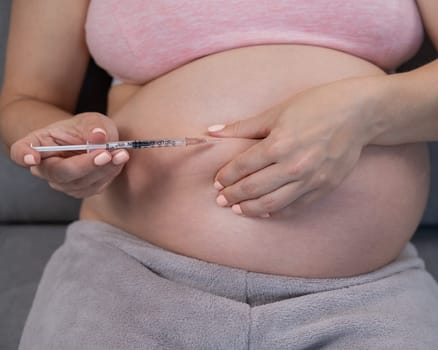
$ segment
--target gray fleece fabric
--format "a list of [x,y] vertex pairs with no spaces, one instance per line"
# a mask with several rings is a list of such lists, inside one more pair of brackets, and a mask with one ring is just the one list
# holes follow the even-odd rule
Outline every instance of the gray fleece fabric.
[[310,279],[260,274],[213,264],[176,254],[154,246],[107,224],[91,221],[77,221],[69,226],[65,242],[54,254],[46,267],[20,342],[19,350],[82,349],[92,350],[131,349],[204,349],[261,349],[307,349],[365,350],[395,349],[438,350],[438,285],[424,267],[413,246],[409,243],[397,260],[377,271],[349,278],[321,279]]

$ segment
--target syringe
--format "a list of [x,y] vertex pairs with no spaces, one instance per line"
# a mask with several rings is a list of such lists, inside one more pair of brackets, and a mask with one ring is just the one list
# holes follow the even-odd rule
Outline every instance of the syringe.
[[83,150],[89,152],[93,150],[105,149],[110,151],[120,149],[138,149],[147,148],[170,147],[176,147],[198,145],[217,142],[222,140],[219,138],[201,138],[185,137],[183,138],[148,140],[116,141],[99,144],[93,144],[91,143],[75,145],[63,145],[41,146],[30,146],[34,149],[39,152],[73,151],[79,151]]

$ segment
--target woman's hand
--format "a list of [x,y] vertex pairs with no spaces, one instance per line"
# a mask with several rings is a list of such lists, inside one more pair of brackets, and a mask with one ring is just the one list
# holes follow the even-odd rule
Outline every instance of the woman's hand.
[[231,206],[233,211],[238,214],[266,217],[292,204],[291,209],[307,204],[320,198],[340,184],[351,171],[359,159],[363,147],[371,138],[371,126],[367,121],[372,108],[363,91],[363,87],[352,79],[337,82],[304,91],[260,114],[248,119],[235,122],[226,126],[216,125],[209,128],[209,135],[221,137],[257,138],[262,140],[235,158],[217,172],[214,187],[219,190],[217,203],[222,206]]
[[28,135],[14,143],[11,148],[11,159],[21,166],[29,167],[32,174],[40,178],[47,180],[50,186],[55,189],[77,198],[84,198],[99,193],[104,190],[120,172],[129,158],[127,150],[117,150],[112,152],[101,150],[89,153],[75,153],[69,152],[59,153],[45,152],[40,154],[29,145],[40,146],[93,143],[101,143],[118,140],[118,131],[112,120],[98,113],[84,113],[66,120],[60,121],[38,130],[33,131]]

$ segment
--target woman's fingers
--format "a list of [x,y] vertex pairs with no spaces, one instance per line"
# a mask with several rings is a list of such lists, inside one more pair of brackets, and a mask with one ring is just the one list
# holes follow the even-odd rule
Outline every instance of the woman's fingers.
[[123,169],[123,165],[115,166],[110,164],[106,166],[106,171],[104,168],[100,177],[96,179],[98,180],[93,182],[93,178],[89,178],[81,179],[81,181],[64,184],[61,185],[56,183],[48,182],[50,186],[54,189],[65,193],[76,198],[85,198],[102,192]]
[[100,152],[96,152],[74,156],[68,158],[52,157],[44,160],[42,164],[38,166],[31,167],[32,174],[48,181],[51,187],[79,198],[78,193],[84,194],[94,192],[96,193],[100,190],[94,185],[99,182],[110,182],[115,176],[119,174],[124,165],[129,159],[129,153],[125,150],[118,150],[112,154],[106,151]]
[[282,211],[288,215],[293,215],[293,213],[307,208],[312,204],[320,200],[328,195],[332,189],[328,186],[319,186],[313,182],[307,183],[307,184],[303,181],[296,181],[287,184],[277,189],[258,198],[241,202],[233,205],[232,208],[233,212],[240,215],[258,217],[268,217],[277,212]]
[[[323,173],[327,173],[331,169],[326,165],[326,160],[322,157],[318,147],[311,149],[301,150],[299,146],[292,145],[292,142],[276,142],[266,139],[251,148],[246,152],[240,155],[221,169],[216,177],[217,183],[215,186],[224,196],[230,204],[238,203],[244,200],[254,199],[273,191],[286,184],[291,182],[300,181],[307,183],[314,182],[313,177],[324,180]],[[257,165],[260,167],[264,164],[270,164],[267,166],[259,169],[255,166],[249,171],[239,171],[239,163],[248,168],[253,164]],[[324,181],[320,181],[320,185],[324,185]],[[257,164],[257,154],[260,159]],[[222,186],[218,186],[219,182]]]
[[276,212],[286,207],[296,200],[302,195],[308,191],[308,190],[302,181],[295,181],[287,184],[275,190],[258,198],[241,202],[232,206],[232,209],[235,213],[247,216],[264,216],[268,214]]
[[209,134],[216,137],[231,137],[238,138],[261,139],[266,137],[269,135],[277,110],[276,108],[272,108],[261,113],[246,119],[242,119],[226,125],[222,124],[218,124],[208,127]]
[[[97,167],[105,165],[111,161],[111,155],[106,151],[98,152],[86,154],[86,153],[65,158],[57,157],[52,157],[45,159],[41,165],[37,167],[38,171],[38,176],[43,178],[51,182],[62,184],[64,183],[68,183],[83,177],[94,171]],[[95,164],[95,162],[100,162],[100,164]]]
[[[315,161],[314,157],[308,156],[301,158],[294,162],[281,162],[273,164],[242,179],[236,183],[227,187],[221,189],[216,200],[217,204],[224,207],[232,207],[234,212],[248,216],[260,216],[284,209],[285,207],[290,206],[291,210],[295,210],[306,205],[328,193],[336,187],[340,181],[339,176],[335,174],[339,167],[334,167],[334,165],[329,163],[322,164]],[[311,165],[318,164],[317,170]]]
[[274,163],[276,159],[272,159],[268,154],[266,145],[267,143],[265,138],[236,157],[223,167],[220,169],[215,178],[215,183],[219,186],[226,187],[235,183],[241,179]]
[[218,204],[224,206],[230,206],[245,200],[256,199],[285,185],[286,184],[296,180],[293,176],[283,171],[283,164],[275,163],[245,177],[239,181],[225,188],[219,193],[218,197],[222,196],[225,197],[218,200]]

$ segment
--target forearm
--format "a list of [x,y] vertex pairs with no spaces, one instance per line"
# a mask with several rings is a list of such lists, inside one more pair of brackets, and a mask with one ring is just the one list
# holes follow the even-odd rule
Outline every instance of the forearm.
[[89,0],[70,1],[66,0],[13,0],[12,5],[6,55],[3,86],[0,98],[0,130],[2,141],[6,147],[10,147],[14,142],[29,134],[29,132],[70,117],[74,110],[89,60],[89,52],[86,44],[85,25]]
[[20,98],[6,104],[3,104],[0,110],[0,125],[1,139],[3,144],[8,150],[12,144],[19,139],[25,136],[30,132],[48,125],[57,121],[70,118],[73,114],[51,104],[29,98]]
[[438,141],[438,59],[431,63],[409,72],[380,77],[370,80],[369,87],[366,83],[364,88],[369,89],[372,98],[368,115],[371,126],[370,144],[381,145],[395,145],[409,143]]

